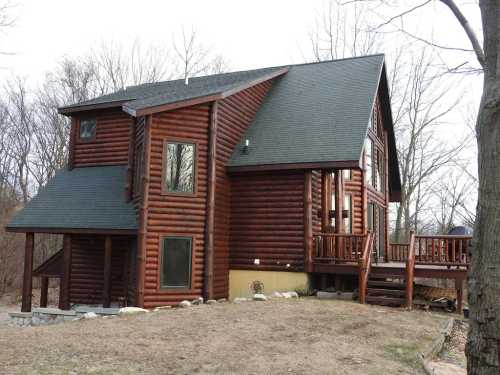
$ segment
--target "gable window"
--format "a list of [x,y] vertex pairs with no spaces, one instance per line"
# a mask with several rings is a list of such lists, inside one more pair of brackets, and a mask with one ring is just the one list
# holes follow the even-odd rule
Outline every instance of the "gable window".
[[196,145],[192,143],[187,143],[166,141],[164,147],[164,167],[163,190],[168,193],[177,193],[194,194],[195,178]]
[[160,284],[161,288],[183,288],[190,289],[191,285],[193,242],[193,237],[164,237],[162,243],[162,248]]
[[79,136],[80,140],[91,140],[95,138],[96,132],[96,120],[94,119],[81,119],[79,125]]

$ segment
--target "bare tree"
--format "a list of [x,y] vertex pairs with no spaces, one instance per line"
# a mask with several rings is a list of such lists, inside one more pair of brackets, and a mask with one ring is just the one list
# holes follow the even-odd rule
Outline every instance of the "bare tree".
[[309,34],[310,44],[313,56],[315,61],[322,61],[368,54],[373,53],[379,44],[379,40],[382,36],[369,31],[366,8],[364,4],[355,2],[350,6],[344,6],[343,2],[339,0],[330,0],[325,3],[321,12],[316,17],[314,28]]
[[183,26],[181,33],[180,38],[174,40],[173,46],[177,59],[177,63],[180,76],[185,79],[203,74],[209,74],[222,73],[228,70],[229,63],[222,55],[213,53],[211,49],[201,42],[196,29],[191,29],[188,33]]

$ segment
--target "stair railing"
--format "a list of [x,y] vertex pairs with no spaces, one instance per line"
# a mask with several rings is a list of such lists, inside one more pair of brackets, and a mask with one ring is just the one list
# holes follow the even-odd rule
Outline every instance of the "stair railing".
[[415,257],[415,234],[412,230],[410,233],[410,238],[408,250],[408,255],[406,265],[406,305],[408,309],[412,309],[413,305],[413,287],[414,279]]
[[373,246],[373,234],[369,231],[365,239],[362,255],[359,261],[359,300],[362,305],[366,302],[366,296],[368,277],[371,265],[371,257]]

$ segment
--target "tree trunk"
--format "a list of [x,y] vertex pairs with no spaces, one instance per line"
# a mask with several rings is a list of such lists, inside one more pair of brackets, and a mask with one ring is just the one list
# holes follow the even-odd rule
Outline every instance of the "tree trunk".
[[466,350],[469,374],[492,375],[500,375],[500,230],[498,230],[498,221],[500,217],[500,80],[493,77],[494,73],[485,70],[485,79],[482,98],[477,123],[477,134],[479,153],[479,189],[477,218],[474,233],[474,246],[470,272],[468,280],[470,313],[470,331]]

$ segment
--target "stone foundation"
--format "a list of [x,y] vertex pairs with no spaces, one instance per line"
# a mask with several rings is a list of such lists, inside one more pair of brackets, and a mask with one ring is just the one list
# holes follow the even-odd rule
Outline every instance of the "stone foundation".
[[75,310],[62,310],[55,308],[34,308],[33,311],[28,313],[20,312],[9,313],[11,320],[11,325],[20,327],[35,326],[58,324],[59,323],[78,320],[83,318],[86,313],[93,312],[98,315],[119,315],[119,308],[107,308],[87,306],[75,307]]

